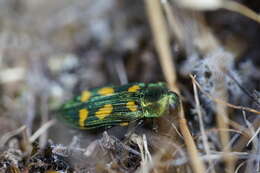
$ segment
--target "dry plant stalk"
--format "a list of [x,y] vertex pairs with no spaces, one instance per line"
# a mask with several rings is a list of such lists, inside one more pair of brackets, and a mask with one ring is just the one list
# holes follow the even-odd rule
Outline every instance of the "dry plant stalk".
[[[229,132],[225,130],[221,130],[222,129],[226,129],[230,128],[228,126],[229,122],[227,106],[219,104],[216,104],[216,110],[217,116],[216,114],[217,121],[217,125],[220,130],[219,132],[220,139],[222,146],[222,150],[224,155],[224,159],[227,164],[227,168],[226,172],[231,173],[235,172],[234,171],[234,157],[233,159],[231,155],[231,157],[226,154],[231,152],[231,149],[229,145],[229,141],[230,137]],[[226,92],[223,88],[223,92],[222,94]]]
[[[234,151],[242,151],[242,150],[246,145],[248,141],[250,138],[250,136],[242,136],[237,142],[233,148]],[[254,122],[253,121],[252,125],[254,128],[260,127],[260,119],[258,118],[256,118]],[[249,130],[248,128],[244,129],[243,132],[245,132],[247,135]]]
[[[178,93],[180,93],[176,83],[177,79],[176,73],[174,69],[174,64],[172,60],[171,50],[170,48],[169,37],[160,2],[159,0],[145,0],[148,15],[153,34],[155,43],[156,49],[159,55],[160,62],[164,73],[165,78],[170,86],[170,88]],[[188,129],[186,120],[184,115],[182,103],[179,114],[179,123],[181,131],[184,137],[184,141],[185,141],[193,170],[198,173],[205,172],[205,168],[203,163],[198,154],[198,150],[197,149],[194,141]]]
[[174,68],[175,66],[173,61],[171,61],[172,58],[170,45],[169,42],[169,37],[170,39],[162,11],[160,3],[158,0],[145,0],[149,19],[152,31],[153,32],[154,42],[156,49],[160,58],[159,59],[162,66],[162,69],[167,82],[172,90],[177,91],[178,91],[178,89],[176,83],[177,78],[176,73]]
[[175,4],[183,8],[186,8],[194,10],[210,10],[225,9],[231,11],[236,12],[249,18],[259,23],[260,23],[260,15],[259,15],[255,12],[247,7],[239,3],[234,0],[201,0],[197,1],[189,0],[172,0]]
[[[249,129],[244,127],[236,122],[232,120],[230,120],[229,123],[230,126],[234,128],[234,130],[238,131],[240,134],[248,140],[252,137],[251,133],[247,132],[249,131]],[[252,123],[253,127],[257,127],[253,124],[255,124],[255,122]]]
[[19,128],[5,134],[1,137],[0,142],[0,147],[3,147],[6,143],[7,141],[8,143],[8,139],[9,140],[13,137],[21,133],[26,130],[26,126],[22,125],[24,126],[22,126]]
[[[198,115],[199,118],[200,128],[202,139],[206,154],[209,155],[211,155],[210,148],[208,143],[208,139],[206,134],[205,129],[203,122],[201,109],[200,106],[200,102],[199,100],[197,87],[194,80],[195,76],[193,79],[192,77],[192,82],[193,86],[194,94],[196,105],[196,111]],[[214,173],[215,173],[214,165],[211,160],[209,160],[209,164],[211,172]]]
[[243,15],[259,23],[260,23],[260,15],[259,15],[252,10],[241,4],[233,0],[224,0],[226,1],[222,1],[222,8],[232,11],[239,13],[242,15]]
[[52,126],[56,123],[56,120],[52,119],[54,120],[50,120],[42,125],[30,138],[31,139],[29,139],[31,143],[33,142],[43,134]]
[[171,11],[171,7],[168,2],[169,1],[163,1],[163,3],[162,4],[166,15],[167,21],[168,19],[169,26],[171,29],[171,30],[175,37],[182,46],[184,43],[184,32],[181,26],[181,23],[175,15],[174,16],[172,9]]

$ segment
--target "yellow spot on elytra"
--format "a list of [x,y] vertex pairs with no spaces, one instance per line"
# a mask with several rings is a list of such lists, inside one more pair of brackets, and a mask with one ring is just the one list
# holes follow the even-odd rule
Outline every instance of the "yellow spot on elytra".
[[114,89],[109,87],[105,87],[107,88],[102,88],[97,92],[101,95],[109,95],[114,93]]
[[86,118],[87,120],[88,114],[88,110],[86,109],[82,109],[80,110],[79,111],[79,123],[80,127],[84,127],[85,123]]
[[128,126],[130,124],[127,122],[124,122],[120,123],[120,126]]
[[103,105],[105,106],[101,108],[95,113],[96,117],[97,117],[102,120],[103,119],[111,114],[113,110],[113,106],[110,104],[105,104],[107,105]]
[[85,102],[88,101],[88,100],[91,96],[91,92],[89,91],[83,91],[81,95],[81,100],[80,98],[81,102]]
[[136,106],[135,102],[131,101],[129,103],[128,101],[126,105],[128,109],[132,111],[132,112],[137,111],[137,104]]
[[131,86],[129,89],[128,87],[128,92],[135,92],[139,90],[141,88],[137,85],[135,85]]

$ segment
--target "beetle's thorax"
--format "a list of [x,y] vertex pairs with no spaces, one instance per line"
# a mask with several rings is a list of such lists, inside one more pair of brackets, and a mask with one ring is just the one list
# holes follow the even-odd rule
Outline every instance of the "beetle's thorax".
[[154,85],[148,87],[143,94],[142,98],[141,99],[141,103],[143,111],[143,116],[149,118],[155,117],[159,117],[164,115],[170,112],[170,108],[175,107],[178,105],[178,98],[177,94],[169,90],[165,87],[161,86],[154,86]]
[[144,116],[147,117],[151,117],[149,118],[155,117],[159,117],[165,114],[169,111],[169,105],[168,101],[169,103],[167,96],[166,96],[164,97],[163,97],[157,101],[155,102],[150,102],[144,101],[143,104]]

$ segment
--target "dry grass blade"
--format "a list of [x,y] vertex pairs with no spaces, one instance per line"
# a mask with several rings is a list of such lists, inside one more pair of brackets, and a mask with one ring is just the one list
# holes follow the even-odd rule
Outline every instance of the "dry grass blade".
[[[219,133],[220,140],[222,145],[222,150],[224,155],[224,159],[227,165],[227,167],[226,172],[231,173],[235,172],[234,171],[234,157],[226,155],[226,153],[227,153],[231,152],[231,149],[229,145],[230,136],[228,131],[224,130],[220,130]],[[229,120],[228,115],[227,106],[217,103],[216,107],[216,111],[217,125],[219,129],[228,129]]]
[[[247,134],[242,136],[241,137],[236,143],[234,147],[233,146],[234,151],[242,151],[242,150],[246,145],[250,139],[250,136],[252,139],[252,137],[249,132],[249,130],[250,129],[246,128],[242,131],[245,134]],[[257,120],[256,118],[252,124],[253,127],[256,128],[260,126],[260,118],[257,118]]]
[[223,0],[222,8],[232,11],[237,12],[243,15],[248,17],[257,22],[260,23],[260,15],[259,15],[250,9],[243,5],[233,0],[225,0],[224,2]]
[[223,8],[231,11],[236,12],[249,18],[259,23],[260,23],[260,15],[257,14],[257,13],[243,5],[239,3],[234,0],[201,0],[197,1],[189,0],[173,0],[178,6],[194,10],[215,10]]
[[201,158],[199,156],[198,151],[196,147],[195,143],[191,135],[187,126],[187,124],[186,119],[182,118],[179,119],[179,120],[181,132],[182,132],[184,139],[188,152],[188,153],[190,157],[191,164],[194,172],[205,172],[205,168]]
[[215,153],[210,154],[212,155],[206,155],[202,156],[202,159],[205,160],[220,160],[224,158],[225,156],[226,155],[230,157],[246,158],[248,158],[251,156],[248,153],[244,152],[231,152],[227,153],[219,152],[215,152]]
[[172,31],[177,39],[180,43],[182,46],[184,43],[184,31],[182,29],[181,24],[178,20],[176,16],[174,15],[172,9],[171,11],[171,7],[168,1],[163,1],[162,5],[163,5],[165,13],[166,13],[166,16],[168,20],[169,25]]
[[[203,144],[207,155],[210,155],[211,153],[209,147],[208,140],[207,136],[205,132],[205,128],[203,123],[202,114],[200,106],[200,102],[199,100],[197,88],[194,80],[192,80],[193,86],[194,94],[196,105],[196,111],[198,115],[199,118],[200,128]],[[211,172],[215,173],[214,164],[210,161],[212,160],[209,160],[209,164]]]
[[258,128],[251,138],[247,143],[248,146],[249,144],[250,143],[256,138],[257,138],[257,136],[260,132],[260,127],[258,127]]
[[12,138],[13,137],[21,133],[26,130],[26,126],[23,126],[17,129],[7,133],[3,135],[1,139],[0,140],[0,147],[3,147],[6,143],[6,142]]
[[50,128],[52,126],[56,123],[56,120],[51,120],[49,121],[44,124],[42,124],[44,125],[40,127],[30,138],[30,142],[33,142],[48,130],[48,128]]
[[169,36],[167,27],[163,14],[161,7],[160,1],[158,0],[145,0],[149,19],[154,38],[154,43],[156,47],[156,49],[159,55],[159,58],[162,68],[166,80],[170,86],[170,90],[171,89],[175,91],[178,91],[176,83],[177,77],[174,63],[172,60],[173,56],[172,58],[171,52]]

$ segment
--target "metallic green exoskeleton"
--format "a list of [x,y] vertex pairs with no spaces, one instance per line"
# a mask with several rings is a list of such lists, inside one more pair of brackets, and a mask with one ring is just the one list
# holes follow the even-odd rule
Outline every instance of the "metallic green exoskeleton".
[[59,115],[70,124],[77,128],[84,129],[91,129],[105,126],[122,125],[120,126],[128,125],[129,122],[137,120],[144,118],[150,118],[159,117],[169,113],[169,110],[177,107],[179,102],[177,94],[169,90],[164,83],[133,83],[120,86],[109,86],[83,91],[81,95],[74,98],[61,106],[59,110]]

